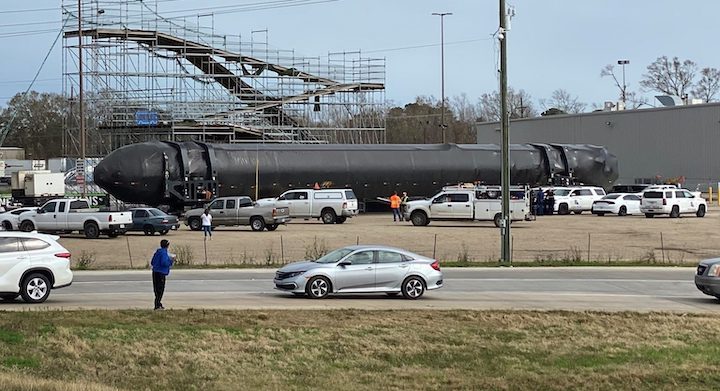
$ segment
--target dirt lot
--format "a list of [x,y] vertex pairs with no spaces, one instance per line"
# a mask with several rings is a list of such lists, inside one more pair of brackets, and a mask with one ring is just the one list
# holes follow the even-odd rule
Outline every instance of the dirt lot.
[[[171,241],[171,251],[185,254],[195,264],[205,264],[205,248],[208,264],[274,264],[303,259],[320,251],[352,244],[380,244],[397,246],[442,260],[465,260],[479,262],[496,262],[500,253],[500,233],[491,222],[433,222],[427,227],[415,227],[408,222],[394,223],[390,214],[367,214],[348,220],[344,225],[325,225],[315,220],[296,220],[271,232],[253,232],[246,227],[216,229],[211,241],[204,242],[202,233],[191,231],[184,226],[164,237]],[[591,261],[652,261],[660,263],[685,263],[720,255],[720,243],[716,230],[720,224],[720,208],[714,206],[703,219],[691,216],[674,219],[663,217],[647,219],[643,216],[594,216],[586,214],[563,216],[542,216],[533,222],[515,222],[512,227],[512,236],[514,260],[519,261],[567,260],[573,262],[588,260],[588,243]],[[83,256],[93,260],[91,268],[112,268],[145,267],[161,239],[158,235],[148,237],[140,233],[130,233],[124,238],[89,240],[77,235],[64,236],[60,242],[72,251],[75,263]]]

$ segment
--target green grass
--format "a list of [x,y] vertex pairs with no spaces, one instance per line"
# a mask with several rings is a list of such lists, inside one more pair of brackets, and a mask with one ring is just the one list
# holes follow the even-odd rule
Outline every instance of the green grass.
[[126,389],[191,390],[346,389],[388,390],[417,389],[564,390],[568,389],[657,390],[707,390],[720,388],[720,316],[700,315],[494,311],[371,311],[349,310],[321,311],[243,311],[171,310],[162,312],[142,311],[94,311],[0,312],[0,390],[75,390]]

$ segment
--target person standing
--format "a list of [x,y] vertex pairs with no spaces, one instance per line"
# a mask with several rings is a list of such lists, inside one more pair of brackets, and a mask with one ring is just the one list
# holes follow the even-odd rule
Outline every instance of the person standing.
[[204,212],[201,216],[202,229],[204,233],[204,237],[206,241],[209,235],[210,240],[212,240],[212,216],[209,212],[209,208],[206,208]]
[[401,200],[397,193],[398,192],[394,192],[392,196],[390,198],[391,207],[393,214],[393,221],[398,221],[398,220],[402,221],[402,217],[400,214],[400,210]]
[[404,221],[404,215],[407,210],[407,203],[409,200],[409,196],[408,198],[407,192],[403,192],[402,195],[401,200],[400,211],[401,221]]
[[536,193],[535,200],[536,198],[535,205],[535,214],[538,215],[542,215],[544,214],[545,204],[544,192],[541,187]]
[[160,248],[156,250],[151,261],[153,289],[155,297],[154,306],[154,310],[164,310],[164,308],[161,301],[164,293],[166,278],[170,271],[171,266],[173,265],[173,258],[168,251],[169,245],[169,240],[163,239],[160,243]]

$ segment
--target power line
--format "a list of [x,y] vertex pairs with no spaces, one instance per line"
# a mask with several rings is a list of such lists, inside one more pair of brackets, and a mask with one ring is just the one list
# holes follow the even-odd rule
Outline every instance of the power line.
[[[381,49],[369,50],[363,50],[362,53],[371,53],[384,52],[406,50],[424,48],[432,47],[436,47],[442,45],[439,43],[435,43],[431,44],[426,44],[409,46],[392,48]],[[463,40],[459,41],[445,42],[445,45],[454,45],[492,40],[492,38],[480,38],[478,39],[473,39]]]
[[[62,35],[65,25],[69,19],[69,16],[64,22],[50,48],[46,54],[42,62],[35,75],[20,99],[23,101],[31,89],[41,72],[47,60],[54,49],[59,39]],[[5,139],[9,132],[10,128],[17,116],[18,111],[16,110],[10,120],[0,134],[0,147],[3,144]]]
[[39,12],[56,11],[59,9],[57,8],[42,8],[40,9],[31,9],[11,10],[4,10],[0,11],[0,14],[22,13]]

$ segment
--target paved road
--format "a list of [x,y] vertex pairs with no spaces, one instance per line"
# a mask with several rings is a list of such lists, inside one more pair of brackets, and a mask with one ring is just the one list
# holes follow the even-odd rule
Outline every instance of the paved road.
[[[279,309],[319,309],[342,308],[377,309],[518,309],[565,310],[703,312],[720,313],[720,301],[700,293],[693,284],[694,268],[621,268],[584,267],[580,268],[445,268],[445,288],[428,292],[421,300],[413,301],[381,295],[354,296],[337,296],[322,300],[311,300],[297,297],[273,290],[273,270],[174,270],[168,280],[164,305],[169,308]],[[106,309],[152,308],[152,288],[149,271],[77,271],[73,286],[52,292],[48,301],[41,305],[30,306],[19,301],[14,303],[0,303],[0,310],[101,308]]]

